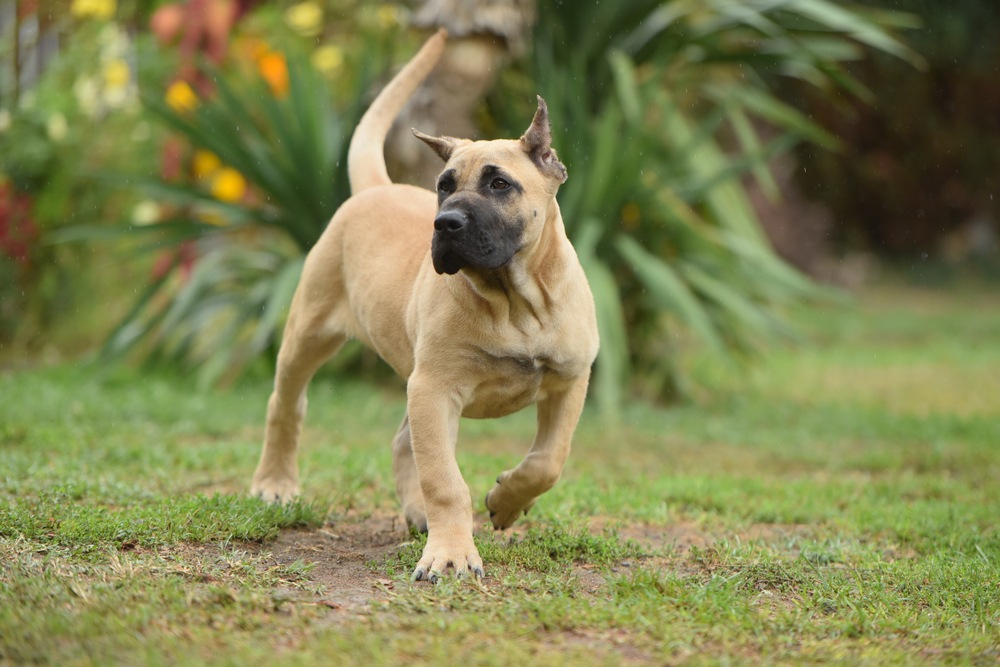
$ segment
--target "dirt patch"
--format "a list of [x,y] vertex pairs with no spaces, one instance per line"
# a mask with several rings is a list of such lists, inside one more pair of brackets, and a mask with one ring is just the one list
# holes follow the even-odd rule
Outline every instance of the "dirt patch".
[[[406,524],[398,513],[383,510],[372,514],[347,515],[330,524],[317,529],[283,530],[275,541],[245,546],[262,560],[262,566],[292,568],[302,564],[309,566],[302,576],[304,585],[279,589],[275,594],[298,603],[315,604],[346,613],[345,617],[369,613],[373,602],[388,601],[395,582],[370,567],[371,562],[381,562],[396,552],[411,539]],[[602,534],[613,528],[622,539],[635,541],[644,550],[657,551],[673,547],[683,552],[694,546],[708,546],[716,539],[693,524],[674,524],[666,527],[641,524],[623,524],[598,517],[591,521],[589,530],[595,534]],[[584,564],[575,566],[572,572],[585,596],[600,596],[606,588],[605,574],[601,568]],[[623,562],[614,572],[640,566],[640,562]],[[518,539],[520,533],[517,529],[510,531],[510,538]]]
[[347,517],[334,524],[311,530],[284,530],[275,541],[256,547],[260,555],[265,556],[277,565],[290,567],[299,562],[312,566],[304,576],[311,585],[300,589],[286,589],[277,592],[299,602],[311,602],[353,614],[366,613],[372,601],[388,599],[387,590],[392,588],[393,581],[373,571],[368,564],[373,561],[378,562],[396,551],[411,538],[404,522],[397,513],[383,512],[362,517]]
[[[411,537],[401,516],[396,512],[381,510],[374,513],[360,513],[341,517],[334,523],[315,529],[283,530],[275,541],[243,546],[259,560],[262,568],[280,567],[289,570],[302,569],[301,577],[295,586],[282,587],[274,591],[277,596],[294,603],[320,606],[332,610],[345,619],[371,613],[373,604],[390,600],[395,581],[371,567],[371,563],[382,562],[410,541]],[[589,530],[595,534],[616,533],[620,539],[634,541],[648,554],[632,562],[626,560],[612,568],[611,572],[627,572],[636,567],[671,570],[683,575],[697,575],[705,566],[688,562],[687,555],[694,549],[708,549],[720,539],[737,539],[779,543],[807,531],[807,527],[790,525],[755,525],[730,535],[723,532],[715,533],[698,524],[681,521],[664,526],[639,523],[623,523],[612,518],[594,517],[589,522]],[[571,575],[577,579],[582,594],[596,598],[606,594],[606,570],[586,563],[572,567]],[[519,531],[511,530],[510,536],[517,540]]]

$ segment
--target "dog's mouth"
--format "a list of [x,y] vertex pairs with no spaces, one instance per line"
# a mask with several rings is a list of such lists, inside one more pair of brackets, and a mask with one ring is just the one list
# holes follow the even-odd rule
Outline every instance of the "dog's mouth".
[[435,271],[439,274],[453,275],[469,263],[459,254],[453,250],[449,249],[445,249],[437,252],[432,252],[432,260]]
[[474,232],[462,234],[459,238],[451,238],[435,232],[431,246],[431,256],[434,269],[439,274],[452,275],[466,267],[479,271],[491,271],[501,268],[509,262],[519,249],[519,246],[506,240],[498,241],[483,234]]
[[461,254],[449,248],[436,251],[432,251],[432,261],[435,271],[439,274],[453,275],[465,267],[469,267],[473,269],[491,271],[501,268],[511,260],[513,253],[503,259],[478,263],[470,261]]

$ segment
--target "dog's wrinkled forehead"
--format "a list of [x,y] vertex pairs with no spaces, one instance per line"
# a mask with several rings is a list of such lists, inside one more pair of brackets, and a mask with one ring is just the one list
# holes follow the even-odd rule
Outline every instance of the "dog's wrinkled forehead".
[[476,142],[457,148],[450,157],[441,173],[442,178],[446,175],[453,179],[458,186],[473,186],[485,179],[499,177],[525,185],[530,189],[545,190],[545,178],[532,161],[529,155],[523,151],[517,141],[505,140]]
[[[551,132],[546,102],[539,95],[537,110],[527,131],[517,140],[473,141],[446,136],[434,137],[412,129],[413,134],[438,154],[448,167],[465,174],[482,162],[510,165],[519,175],[530,178],[537,176],[548,183],[541,186],[540,191],[553,195],[560,184],[567,180],[567,172],[551,144]],[[535,168],[520,168],[527,163]]]
[[516,170],[490,162],[484,163],[459,163],[454,165],[450,163],[445,166],[438,178],[439,186],[447,185],[452,190],[474,188],[479,185],[500,179],[512,185],[516,185],[520,182],[526,180],[516,176]]

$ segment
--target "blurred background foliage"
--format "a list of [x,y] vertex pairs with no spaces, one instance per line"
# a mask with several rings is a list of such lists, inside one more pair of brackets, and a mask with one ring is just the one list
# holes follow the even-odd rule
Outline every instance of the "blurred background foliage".
[[[838,297],[812,277],[834,275],[819,268],[865,250],[887,258],[928,257],[955,264],[974,255],[983,266],[996,266],[997,89],[997,47],[984,31],[998,10],[987,0],[964,0],[946,9],[920,0],[854,5],[822,0],[634,0],[619,2],[428,0],[420,2],[189,0],[182,4],[77,0],[48,3],[0,1],[0,51],[16,55],[3,61],[0,87],[0,361],[9,364],[84,354],[100,341],[101,359],[126,358],[190,369],[206,385],[231,382],[249,369],[270,367],[303,257],[347,192],[344,157],[351,130],[380,83],[415,50],[427,28],[443,24],[452,34],[450,54],[401,122],[430,132],[517,137],[530,120],[536,91],[549,101],[556,146],[571,175],[560,194],[562,211],[597,298],[602,342],[592,393],[610,414],[627,397],[678,398],[688,391],[690,351],[703,350],[737,363],[768,342],[793,336],[782,311],[804,299]],[[425,185],[437,166],[405,136],[386,145],[395,177]],[[368,354],[354,348],[336,362],[341,369],[383,374]],[[786,218],[796,240],[782,244],[773,221]],[[823,251],[803,259],[795,250],[810,245]]]
[[[650,397],[676,397],[685,393],[682,347],[687,333],[721,358],[740,358],[762,343],[791,335],[779,309],[800,299],[822,296],[821,291],[774,254],[744,188],[747,177],[772,198],[780,196],[768,162],[804,140],[832,150],[839,142],[824,129],[771,92],[777,77],[792,77],[825,92],[857,87],[842,63],[863,56],[866,46],[915,63],[920,59],[886,30],[906,17],[846,10],[825,1],[790,2],[709,0],[664,2],[647,0],[616,7],[607,2],[541,3],[530,64],[500,87],[497,101],[528,99],[532,86],[541,90],[557,123],[553,139],[572,176],[561,192],[562,211],[595,293],[602,340],[593,390],[604,407],[621,404],[623,389],[640,389]],[[527,109],[506,116],[523,117]]]
[[[831,232],[840,248],[861,248],[898,261],[939,257],[954,264],[966,260],[996,274],[995,252],[1000,205],[997,183],[1000,176],[1000,44],[994,27],[1000,22],[1000,4],[992,0],[960,0],[951,4],[923,0],[903,0],[893,5],[921,17],[922,28],[907,33],[907,42],[924,57],[927,65],[916,73],[904,63],[879,53],[850,64],[848,70],[868,91],[863,97],[829,99],[803,87],[787,86],[785,96],[841,139],[842,149],[832,153],[804,145],[796,153],[802,169],[797,180],[803,192],[832,212]],[[874,0],[865,0],[867,6],[878,6]]]

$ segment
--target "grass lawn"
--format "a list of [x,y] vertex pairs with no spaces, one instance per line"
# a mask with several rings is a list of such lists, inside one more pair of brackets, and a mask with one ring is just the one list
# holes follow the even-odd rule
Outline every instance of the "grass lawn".
[[617,426],[585,414],[563,479],[516,528],[502,535],[489,530],[481,500],[498,471],[511,467],[526,450],[533,428],[533,410],[496,422],[463,422],[459,461],[480,506],[478,544],[488,572],[482,583],[447,579],[435,586],[407,580],[424,542],[406,531],[394,498],[389,444],[404,409],[402,390],[325,377],[314,383],[301,456],[303,501],[277,509],[245,497],[258,455],[269,379],[252,379],[224,393],[199,393],[181,379],[123,371],[95,378],[90,371],[67,367],[0,375],[0,664],[569,665],[708,663],[788,663],[997,664],[1000,653],[1000,297],[985,287],[950,293],[883,284],[848,308],[812,308],[796,315],[811,344],[774,350],[757,365],[735,372],[700,363],[695,370],[711,388],[672,410],[633,404]]

